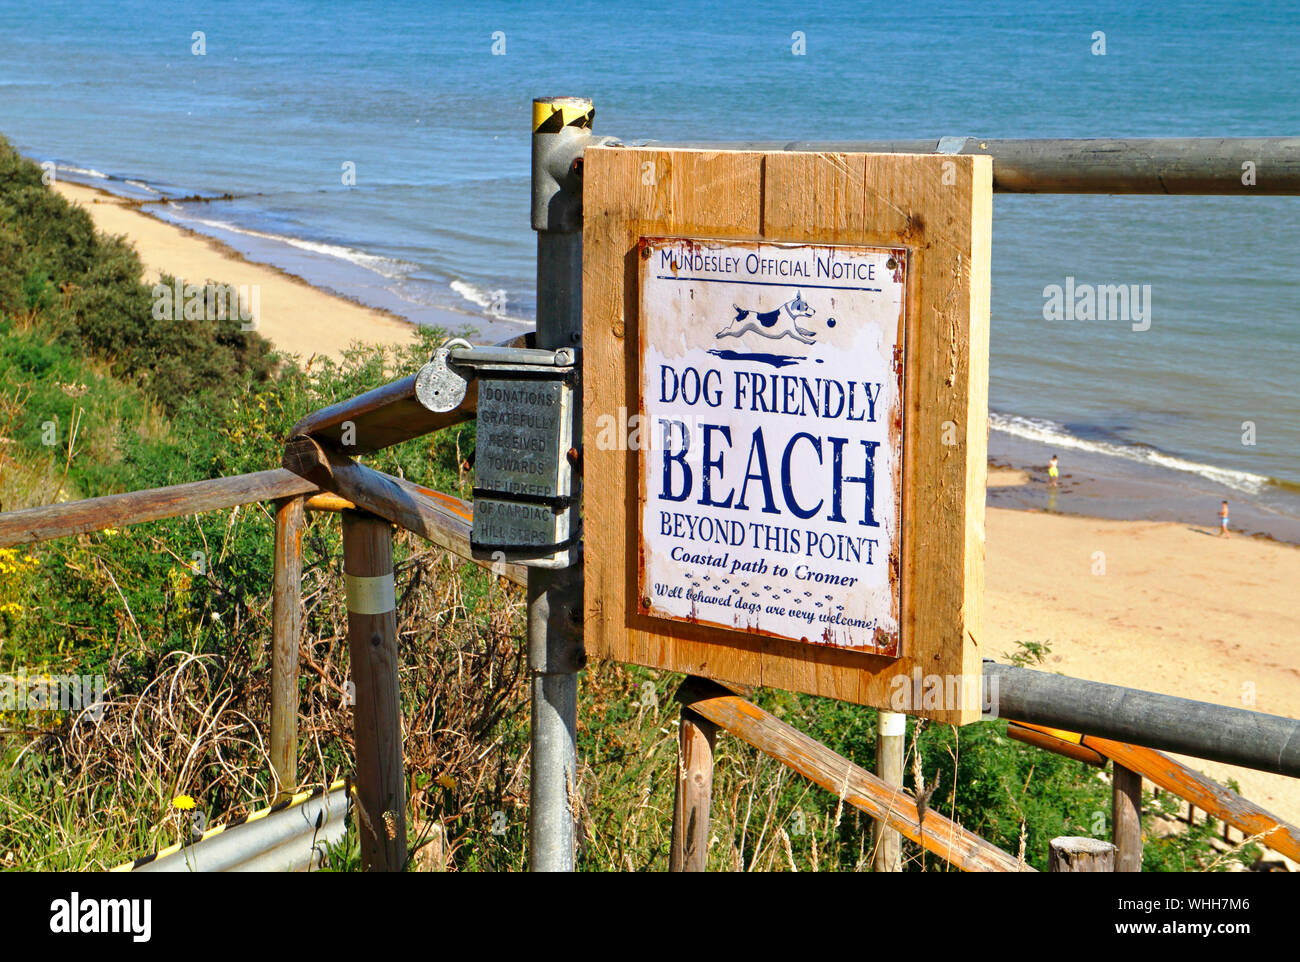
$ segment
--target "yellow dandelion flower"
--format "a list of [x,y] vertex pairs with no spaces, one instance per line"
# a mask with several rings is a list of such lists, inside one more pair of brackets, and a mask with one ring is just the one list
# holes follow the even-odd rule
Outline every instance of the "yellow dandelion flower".
[[447,790],[453,790],[456,786],[456,780],[449,775],[443,774],[436,779],[436,783]]
[[185,795],[180,795],[172,800],[172,806],[178,809],[185,810],[190,810],[196,808],[196,802],[191,796]]

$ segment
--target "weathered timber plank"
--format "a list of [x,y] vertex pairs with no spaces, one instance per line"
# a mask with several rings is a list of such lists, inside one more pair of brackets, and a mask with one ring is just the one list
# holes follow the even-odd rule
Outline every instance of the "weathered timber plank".
[[0,513],[0,547],[44,541],[115,527],[228,508],[244,504],[314,493],[317,486],[284,468],[189,483]]
[[1261,843],[1296,861],[1300,861],[1300,829],[1218,783],[1159,751],[1093,736],[1083,736],[1085,744],[1158,786],[1172,792],[1249,836],[1259,835]]
[[[311,413],[299,421],[289,432],[290,438],[301,435],[311,436],[340,447],[350,455],[373,452],[474,418],[477,404],[477,384],[471,379],[464,401],[455,411],[441,413],[430,411],[416,397],[416,375],[414,374]],[[497,346],[514,347],[530,347],[533,335],[529,333],[502,342]],[[349,435],[354,444],[342,444],[344,427],[348,422],[352,426]]]
[[1030,731],[1051,735],[1055,741],[1078,739],[1081,747],[1123,766],[1160,788],[1171,792],[1250,836],[1261,835],[1260,843],[1300,862],[1300,829],[1166,754],[1157,750],[1092,735],[1081,735],[1017,720],[1013,725]]
[[286,468],[363,509],[424,538],[517,584],[526,585],[528,571],[524,566],[473,558],[471,552],[472,505],[459,499],[361,465],[308,437],[295,437],[286,445],[283,461]]
[[718,686],[689,678],[677,697],[693,711],[789,767],[918,844],[965,871],[1034,871],[1027,866],[1019,866],[1017,859],[931,809],[921,822],[914,798],[850,762],[827,747],[751,703]]

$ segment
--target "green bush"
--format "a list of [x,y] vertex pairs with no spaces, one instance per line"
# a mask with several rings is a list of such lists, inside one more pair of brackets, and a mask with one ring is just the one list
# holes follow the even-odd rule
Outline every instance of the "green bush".
[[[241,330],[239,320],[228,313],[202,321],[154,316],[154,292],[141,281],[142,267],[136,252],[122,239],[98,235],[90,217],[41,183],[42,169],[18,155],[4,139],[0,142],[0,313],[37,315],[41,328],[109,363],[118,378],[137,380],[163,409],[174,412],[183,399],[200,394],[209,399],[229,398],[249,381],[265,383],[276,365],[269,342],[254,332]],[[167,276],[161,282],[170,285],[175,279]]]

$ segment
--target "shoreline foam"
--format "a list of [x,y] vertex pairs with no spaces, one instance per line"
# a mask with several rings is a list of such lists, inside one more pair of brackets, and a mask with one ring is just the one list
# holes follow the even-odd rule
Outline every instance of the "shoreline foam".
[[[148,214],[139,203],[93,186],[60,181],[52,188],[71,202],[84,208],[101,231],[111,235],[124,235],[134,245],[144,265],[146,283],[154,283],[162,273],[172,274],[194,284],[210,280],[241,286],[256,285],[260,291],[260,313],[256,329],[280,351],[298,356],[303,363],[316,353],[338,360],[353,343],[399,346],[413,342],[418,325],[390,311],[368,306],[347,295],[325,290],[276,265],[251,259],[220,239]],[[444,327],[449,331],[472,325],[480,319],[446,310]]]

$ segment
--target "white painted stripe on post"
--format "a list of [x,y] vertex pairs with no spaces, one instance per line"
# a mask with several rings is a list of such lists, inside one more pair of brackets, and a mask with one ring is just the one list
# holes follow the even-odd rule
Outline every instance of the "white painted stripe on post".
[[371,577],[344,575],[347,608],[351,613],[370,615],[387,613],[395,609],[395,590],[393,573]]
[[878,720],[879,734],[886,736],[900,736],[906,734],[906,714],[880,710],[878,714]]

